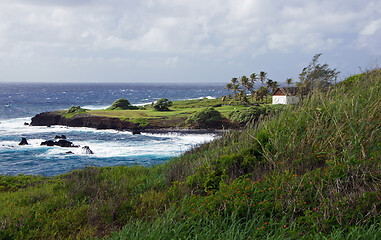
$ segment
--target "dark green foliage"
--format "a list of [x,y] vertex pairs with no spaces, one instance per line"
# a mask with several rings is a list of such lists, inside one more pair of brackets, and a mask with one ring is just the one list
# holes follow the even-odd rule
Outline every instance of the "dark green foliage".
[[270,114],[274,114],[282,110],[285,106],[283,105],[268,105],[264,106],[252,106],[248,108],[234,111],[230,113],[229,117],[232,122],[236,122],[242,124],[253,123],[251,122],[257,121],[260,116],[262,115],[264,116]]
[[216,127],[221,126],[221,122],[223,118],[220,112],[216,110],[212,107],[209,107],[199,112],[195,113],[189,117],[186,121],[187,124],[191,124],[197,127],[205,128],[212,127]]
[[155,103],[153,107],[156,109],[154,110],[161,111],[167,111],[171,110],[168,108],[171,107],[173,105],[172,101],[167,100],[169,99],[163,98],[161,99],[160,99]]
[[348,90],[351,90],[351,87],[355,86],[357,84],[361,84],[362,80],[363,82],[366,75],[367,74],[357,74],[349,77],[343,81],[339,83],[338,83],[336,87],[343,87]]
[[70,114],[74,114],[83,113],[87,111],[79,106],[73,106],[71,107],[70,107],[67,113]]
[[134,106],[132,106],[128,100],[123,98],[121,98],[117,100],[106,110],[134,110],[139,109],[138,107]]
[[302,73],[298,76],[300,81],[297,85],[300,90],[302,95],[307,95],[310,91],[314,90],[321,91],[327,91],[329,86],[330,86],[339,73],[336,69],[330,69],[328,64],[319,65],[318,60],[321,54],[316,54],[309,65],[303,69]]
[[137,118],[130,121],[136,124],[141,127],[144,127],[149,125],[149,121],[145,118]]
[[22,189],[36,185],[47,180],[47,177],[39,176],[40,175],[35,176],[31,175],[32,176],[26,175],[10,176],[6,176],[0,175],[0,192],[5,191],[15,191],[21,189]]

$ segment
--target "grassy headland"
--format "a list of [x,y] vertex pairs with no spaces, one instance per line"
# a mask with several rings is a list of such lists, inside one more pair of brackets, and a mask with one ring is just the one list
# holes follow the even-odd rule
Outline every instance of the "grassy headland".
[[381,70],[374,71],[351,77],[342,83],[332,87],[328,92],[313,92],[298,105],[290,106],[270,117],[263,117],[253,126],[239,132],[231,132],[216,140],[200,146],[165,164],[148,168],[139,166],[125,167],[88,168],[51,178],[22,176],[0,176],[0,201],[3,206],[0,210],[0,239],[79,239],[89,237],[109,237],[113,239],[360,239],[381,239],[381,150],[380,114],[381,104]]
[[[228,128],[235,127],[238,125],[230,120],[232,112],[241,110],[244,111],[250,107],[254,102],[243,105],[236,101],[232,100],[228,103],[223,101],[221,98],[211,99],[204,98],[203,99],[175,101],[168,111],[157,111],[154,106],[149,104],[139,108],[122,110],[118,109],[89,110],[81,109],[81,111],[76,114],[71,113],[68,111],[61,111],[68,119],[74,116],[89,115],[121,119],[123,121],[135,123],[136,127],[147,128],[193,128],[197,126],[193,125],[186,122],[187,119],[193,115],[212,107],[220,113],[223,118],[218,128]],[[264,103],[261,107],[256,106],[253,108],[267,109],[268,113],[273,110],[275,107]]]

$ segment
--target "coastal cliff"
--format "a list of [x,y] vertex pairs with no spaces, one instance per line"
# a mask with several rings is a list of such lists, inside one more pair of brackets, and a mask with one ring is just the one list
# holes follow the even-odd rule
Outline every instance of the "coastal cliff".
[[65,115],[60,112],[45,112],[38,114],[32,118],[31,125],[34,126],[41,126],[62,125],[72,127],[87,127],[99,129],[106,129],[127,130],[131,130],[140,129],[139,125],[128,121],[122,121],[121,119],[101,116],[96,116],[84,113],[85,114],[78,114],[73,116],[69,118],[65,117]]

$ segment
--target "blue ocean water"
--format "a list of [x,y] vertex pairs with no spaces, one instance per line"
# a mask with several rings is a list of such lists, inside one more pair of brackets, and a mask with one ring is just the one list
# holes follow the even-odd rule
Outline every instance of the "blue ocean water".
[[[126,98],[133,104],[139,105],[148,104],[164,97],[173,101],[177,100],[192,99],[207,97],[219,97],[227,93],[222,86],[188,85],[142,84],[104,84],[16,83],[0,83],[0,174],[7,175],[27,174],[36,175],[52,176],[89,166],[108,166],[138,164],[145,165],[160,164],[200,143],[212,140],[216,136],[209,134],[181,134],[177,133],[132,135],[128,132],[109,130],[98,130],[87,128],[71,128],[62,126],[42,127],[23,125],[29,123],[32,117],[41,112],[66,109],[79,105],[85,108],[94,109],[102,109],[108,107],[117,99]],[[53,139],[57,135],[63,134],[79,148],[68,148],[39,146],[42,141]],[[82,146],[89,146],[94,153],[93,155],[85,154]],[[26,137],[29,145],[23,146],[18,145],[22,137]]]

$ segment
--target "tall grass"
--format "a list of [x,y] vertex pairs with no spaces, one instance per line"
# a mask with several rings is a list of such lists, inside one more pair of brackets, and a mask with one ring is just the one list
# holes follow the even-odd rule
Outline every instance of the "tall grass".
[[[380,221],[381,201],[380,123],[381,95],[381,70],[374,70],[333,87],[327,92],[312,92],[299,106],[290,106],[278,115],[271,117],[244,131],[230,134],[181,157],[175,162],[170,163],[169,179],[183,182],[180,188],[184,193],[193,194],[193,204],[199,213],[187,212],[191,215],[213,216],[219,218],[227,215],[208,210],[202,202],[211,195],[215,198],[213,207],[217,209],[228,209],[227,205],[231,204],[229,214],[237,213],[240,208],[256,212],[260,211],[272,218],[278,214],[282,214],[290,224],[296,222],[300,228],[300,235],[322,232],[329,234],[336,228],[343,231],[367,223],[375,223]],[[236,192],[243,192],[252,200],[240,199],[245,203],[237,204],[237,197],[232,201],[227,197],[235,193],[227,190],[235,185]],[[255,182],[261,180],[258,188],[252,189],[240,180],[241,175]],[[259,208],[252,205],[256,200],[256,204],[267,201],[268,205]],[[258,190],[266,192],[265,195],[258,194]],[[228,188],[223,188],[228,183]]]
[[326,93],[315,92],[306,97],[300,105],[287,107],[276,115],[264,117],[244,130],[231,132],[216,140],[200,146],[165,164],[148,168],[139,166],[127,167],[88,168],[52,178],[24,176],[0,176],[0,239],[80,239],[96,237],[119,239],[365,239],[379,239],[381,235],[381,176],[380,105],[381,70],[375,70],[351,78],[333,87]]

